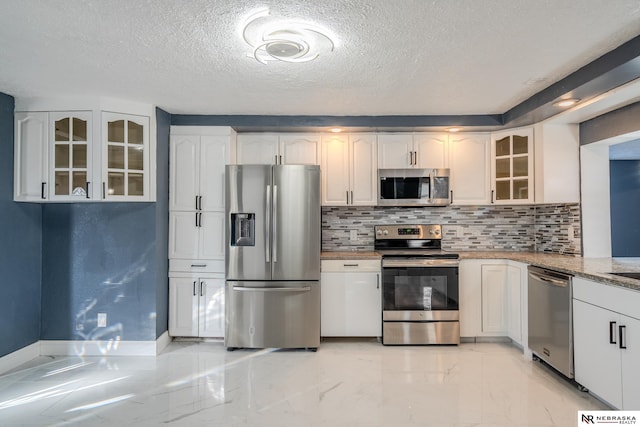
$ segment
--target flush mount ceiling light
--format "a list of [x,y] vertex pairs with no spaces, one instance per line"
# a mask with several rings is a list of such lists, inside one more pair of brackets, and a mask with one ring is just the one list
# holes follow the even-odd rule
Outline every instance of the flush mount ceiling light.
[[251,14],[244,23],[242,27],[242,36],[244,40],[252,49],[247,55],[266,65],[269,61],[279,61],[296,63],[312,61],[325,53],[332,52],[335,47],[335,43],[329,31],[314,24],[289,20],[272,16],[268,9],[262,9]]
[[572,106],[579,102],[581,100],[578,98],[565,98],[567,99],[562,99],[557,101],[552,104],[555,106],[564,108]]

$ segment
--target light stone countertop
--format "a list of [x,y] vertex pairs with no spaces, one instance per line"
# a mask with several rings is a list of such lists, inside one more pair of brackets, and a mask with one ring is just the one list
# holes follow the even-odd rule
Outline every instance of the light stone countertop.
[[[611,272],[640,272],[640,258],[585,258],[577,256],[532,252],[486,251],[459,251],[460,259],[505,259],[551,269],[592,280],[607,285],[623,287],[634,290],[640,291],[640,280],[607,274]],[[342,251],[336,252],[326,251],[321,253],[321,259],[380,259],[381,255],[374,251]]]

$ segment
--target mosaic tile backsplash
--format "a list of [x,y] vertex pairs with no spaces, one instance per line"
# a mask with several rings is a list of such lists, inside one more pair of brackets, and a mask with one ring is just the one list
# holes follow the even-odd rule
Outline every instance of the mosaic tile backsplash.
[[[411,224],[426,223],[443,224],[443,250],[501,250],[545,252],[565,254],[581,254],[581,242],[580,211],[579,204],[556,204],[558,205],[496,206],[459,206],[437,207],[322,207],[322,251],[373,250],[374,242],[373,225],[388,224]],[[350,240],[351,230],[356,230],[357,240]]]

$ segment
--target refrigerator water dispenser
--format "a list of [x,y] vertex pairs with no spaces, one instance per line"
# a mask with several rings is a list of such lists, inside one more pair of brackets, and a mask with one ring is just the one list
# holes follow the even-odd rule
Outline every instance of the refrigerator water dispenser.
[[255,246],[255,213],[231,213],[231,237],[230,241],[232,246]]

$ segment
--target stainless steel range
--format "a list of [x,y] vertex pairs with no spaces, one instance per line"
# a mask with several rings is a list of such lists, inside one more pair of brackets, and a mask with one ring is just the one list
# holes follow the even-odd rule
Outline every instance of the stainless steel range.
[[386,345],[460,344],[459,314],[458,254],[443,252],[441,248],[442,232],[440,225],[386,225],[375,227],[375,250],[382,254],[383,331],[382,342]]

